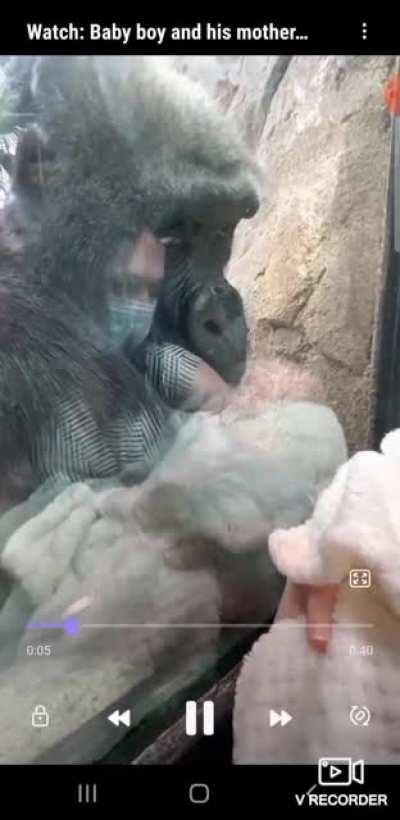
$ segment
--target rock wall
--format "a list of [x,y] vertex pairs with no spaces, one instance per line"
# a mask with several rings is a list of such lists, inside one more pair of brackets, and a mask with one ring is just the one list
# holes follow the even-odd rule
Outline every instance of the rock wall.
[[251,330],[252,351],[256,357],[276,356],[310,365],[323,380],[329,402],[344,425],[350,449],[365,447],[369,442],[371,402],[374,387],[372,354],[377,308],[384,279],[383,251],[391,135],[391,122],[383,97],[383,87],[395,68],[395,58],[387,56],[227,56],[176,58],[181,68],[205,83],[228,113],[233,115],[245,132],[263,171],[263,202],[255,219],[241,224],[237,232],[233,256],[228,275],[243,295]]

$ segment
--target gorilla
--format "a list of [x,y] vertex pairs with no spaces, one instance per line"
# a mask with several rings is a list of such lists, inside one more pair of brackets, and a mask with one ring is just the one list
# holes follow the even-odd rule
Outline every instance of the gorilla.
[[[0,463],[5,492],[24,497],[47,478],[63,474],[74,480],[120,475],[129,465],[142,478],[159,458],[175,407],[197,408],[202,402],[204,373],[226,384],[237,385],[246,365],[247,329],[240,295],[223,277],[238,221],[252,217],[258,209],[258,171],[238,135],[196,84],[173,71],[161,57],[51,57],[12,58],[5,68],[19,141],[12,169],[12,188],[0,219]],[[161,268],[157,303],[149,333],[140,345],[131,334],[120,347],[110,345],[110,308],[116,262],[128,268],[145,235],[151,237],[153,256],[145,264]]]

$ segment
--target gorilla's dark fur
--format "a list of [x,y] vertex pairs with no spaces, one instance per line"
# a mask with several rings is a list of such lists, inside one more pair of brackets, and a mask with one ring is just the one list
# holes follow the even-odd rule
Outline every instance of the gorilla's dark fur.
[[[20,138],[14,169],[13,192],[2,216],[0,239],[0,465],[3,476],[23,459],[34,460],[33,486],[58,469],[42,459],[35,442],[51,419],[62,418],[64,448],[77,448],[76,425],[89,415],[100,437],[105,436],[110,459],[105,457],[99,469],[89,453],[70,470],[71,458],[60,466],[76,478],[113,473],[132,460],[132,449],[121,439],[127,415],[132,430],[145,413],[147,444],[157,438],[169,413],[123,353],[109,353],[108,308],[113,261],[122,242],[135,241],[145,227],[158,237],[172,236],[179,244],[170,246],[151,338],[171,339],[200,355],[228,381],[236,383],[243,371],[246,349],[243,310],[238,293],[223,279],[223,268],[228,260],[234,228],[240,219],[252,216],[257,209],[256,172],[239,139],[193,84],[172,72],[157,58],[46,57],[16,59],[7,67],[17,123],[19,113],[23,113],[24,132]],[[134,362],[135,351],[128,351]]]

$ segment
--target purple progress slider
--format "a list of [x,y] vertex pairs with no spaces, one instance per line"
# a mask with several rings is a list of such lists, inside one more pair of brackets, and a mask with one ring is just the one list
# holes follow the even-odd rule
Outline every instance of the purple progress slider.
[[48,622],[28,623],[26,628],[29,630],[38,629],[59,629],[64,630],[66,634],[73,635],[78,633],[80,629],[80,623],[78,619],[73,617],[67,617],[63,622],[53,623]]

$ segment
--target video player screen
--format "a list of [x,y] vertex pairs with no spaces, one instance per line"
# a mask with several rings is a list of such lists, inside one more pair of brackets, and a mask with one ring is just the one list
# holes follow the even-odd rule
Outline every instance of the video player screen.
[[178,790],[180,806],[215,808],[223,797],[241,806],[268,781],[275,804],[305,811],[317,808],[394,810],[396,797],[389,780],[400,761],[399,663],[400,541],[399,268],[400,240],[400,58],[380,47],[371,22],[362,20],[347,35],[354,45],[318,50],[316,25],[281,20],[235,25],[215,20],[190,23],[25,21],[17,26],[14,50],[2,35],[0,70],[0,763],[12,776],[68,778],[67,805],[116,805],[118,787],[143,789],[157,800],[157,782]]

